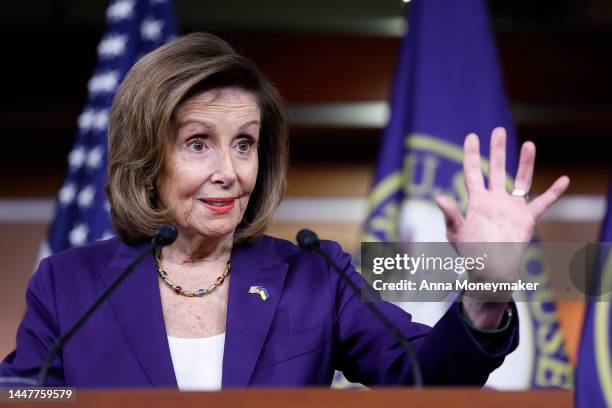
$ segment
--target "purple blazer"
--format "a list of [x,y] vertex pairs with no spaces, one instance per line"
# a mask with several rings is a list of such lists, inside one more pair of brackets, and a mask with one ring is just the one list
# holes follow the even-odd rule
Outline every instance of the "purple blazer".
[[[410,363],[399,345],[373,317],[361,301],[324,262],[320,256],[309,253],[287,241],[265,236],[254,243],[234,248],[230,280],[222,377],[222,387],[269,386],[330,386],[335,369],[342,371],[350,381],[371,385],[399,385],[412,383]],[[48,384],[82,387],[177,387],[164,322],[154,258],[151,254],[136,268],[69,341],[51,367]],[[60,333],[64,332],[143,247],[129,247],[117,238],[60,253],[44,259],[30,281],[26,293],[27,311],[17,333],[17,348],[0,363],[0,376],[18,376],[34,378],[49,348]],[[410,315],[386,301],[376,305],[403,331],[416,349],[422,366],[425,384],[484,384],[488,376],[518,344],[518,325],[515,317],[510,327],[500,334],[486,335],[472,332],[461,319],[459,303],[455,303],[433,328],[412,322]],[[322,244],[341,267],[348,265],[352,258],[334,242],[323,240]],[[249,288],[256,285],[265,287],[270,295],[265,301],[257,294],[249,294]],[[351,265],[347,271],[359,286],[364,282],[361,275]]]

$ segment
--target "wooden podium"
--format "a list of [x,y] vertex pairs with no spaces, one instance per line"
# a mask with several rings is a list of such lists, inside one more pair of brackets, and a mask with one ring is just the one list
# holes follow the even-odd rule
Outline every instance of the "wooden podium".
[[[573,406],[573,393],[566,391],[549,391],[503,392],[465,388],[429,388],[422,390],[380,388],[368,390],[335,390],[314,388],[288,389],[234,389],[218,392],[180,392],[173,390],[116,390],[108,391],[76,390],[76,402],[52,403],[52,406],[110,408],[126,407],[135,408],[160,408],[175,407],[188,408],[192,407],[205,408],[243,407],[247,408],[281,408],[324,407],[343,408],[416,407],[472,408],[479,407],[510,408],[541,408],[550,407],[561,408]],[[40,408],[41,402],[19,402],[1,405],[20,407],[30,406]]]

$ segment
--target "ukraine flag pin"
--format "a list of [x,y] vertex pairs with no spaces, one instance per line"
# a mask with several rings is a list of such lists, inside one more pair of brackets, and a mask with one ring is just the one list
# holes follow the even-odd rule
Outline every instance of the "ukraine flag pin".
[[262,300],[265,301],[270,297],[268,290],[264,287],[260,286],[251,286],[249,289],[249,294],[259,294]]

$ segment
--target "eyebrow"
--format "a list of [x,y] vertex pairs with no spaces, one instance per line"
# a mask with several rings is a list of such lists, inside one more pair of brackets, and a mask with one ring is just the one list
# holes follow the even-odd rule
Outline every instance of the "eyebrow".
[[247,122],[241,125],[239,129],[241,131],[248,127],[252,125],[259,125],[260,127],[260,121],[258,120],[253,120],[248,122]]
[[[179,123],[179,128],[182,128],[188,125],[192,124],[196,124],[201,125],[208,129],[214,129],[215,125],[211,123],[206,121],[196,120],[191,119],[186,121],[182,122]],[[260,125],[260,121],[258,120],[252,120],[250,121],[245,123],[240,126],[239,131],[243,131],[246,128],[253,125]]]

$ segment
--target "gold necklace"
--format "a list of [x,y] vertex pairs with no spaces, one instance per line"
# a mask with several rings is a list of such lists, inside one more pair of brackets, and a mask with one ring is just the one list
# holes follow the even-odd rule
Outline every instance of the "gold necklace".
[[196,291],[184,290],[182,287],[175,284],[169,279],[166,272],[162,269],[161,264],[161,250],[157,248],[156,253],[156,265],[158,273],[162,280],[176,293],[184,296],[191,297],[201,297],[205,295],[209,294],[218,287],[222,285],[225,279],[230,273],[231,260],[228,260],[226,267],[224,271],[221,275],[217,277],[214,283],[205,289],[200,288]]

